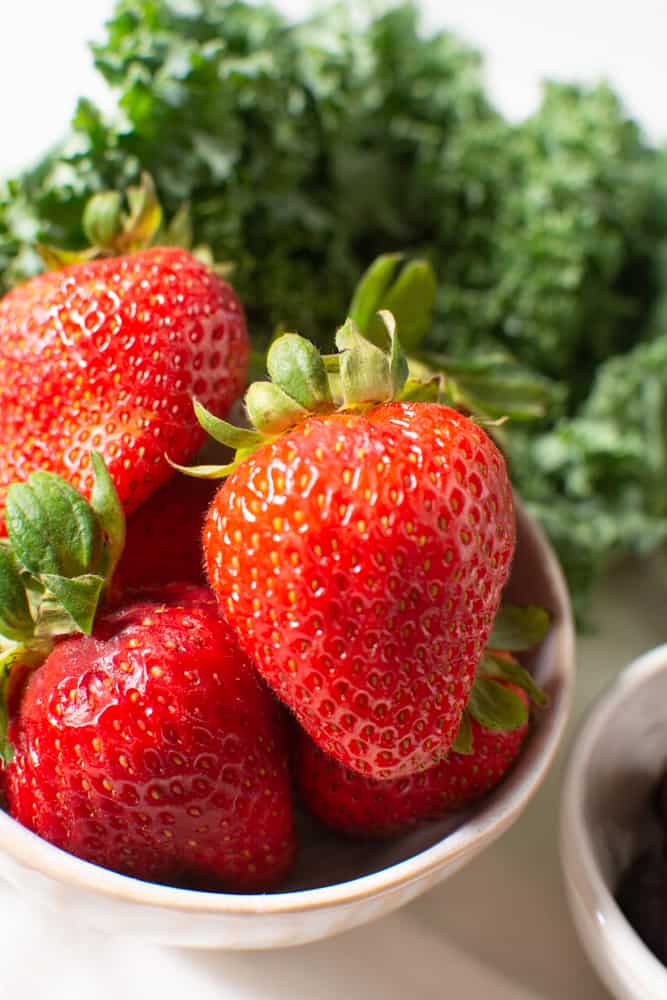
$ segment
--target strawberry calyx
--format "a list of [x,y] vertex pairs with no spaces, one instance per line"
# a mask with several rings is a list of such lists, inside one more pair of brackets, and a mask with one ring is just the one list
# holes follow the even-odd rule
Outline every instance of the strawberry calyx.
[[102,191],[92,196],[85,205],[82,220],[83,230],[91,245],[80,250],[63,249],[39,242],[36,247],[48,270],[58,270],[75,263],[81,263],[104,257],[114,257],[136,252],[152,246],[177,246],[192,252],[195,257],[222,277],[228,276],[232,268],[229,263],[215,262],[208,246],[202,245],[193,246],[193,228],[188,204],[183,204],[166,225],[152,177],[144,171],[138,184],[129,186],[125,193],[125,206],[121,192],[113,190]]
[[[452,749],[460,754],[471,754],[473,749],[472,719],[489,731],[504,732],[519,728],[529,721],[530,707],[543,708],[548,702],[547,696],[512,653],[532,649],[545,637],[550,625],[550,617],[546,609],[537,605],[520,606],[505,602],[497,613],[487,645],[477,667],[475,678]],[[517,687],[528,695],[529,705],[515,692]]]
[[7,492],[5,515],[7,538],[0,541],[0,757],[6,764],[11,757],[11,748],[7,740],[8,704],[17,669],[34,669],[46,659],[58,637],[75,633],[91,634],[98,606],[111,581],[123,549],[125,537],[125,518],[117,492],[102,458],[97,452],[91,452],[91,459],[95,480],[90,502],[58,475],[46,472],[33,472],[26,482],[12,485]]
[[[401,253],[389,253],[376,258],[361,277],[351,300],[348,313],[362,335],[376,344],[382,344],[383,330],[377,314],[382,310],[392,311],[401,332],[401,342],[408,356],[410,376],[401,398],[405,400],[441,402],[486,421],[502,418],[523,421],[538,419],[544,416],[550,403],[558,401],[560,390],[550,379],[522,368],[511,352],[500,349],[470,357],[453,356],[423,349],[423,342],[432,325],[437,288],[436,276],[429,262],[422,259],[408,259]],[[436,340],[443,342],[442,333],[438,333]]]
[[150,174],[142,173],[139,185],[129,186],[126,192],[127,209],[123,207],[122,193],[112,190],[102,191],[92,196],[85,205],[82,221],[84,232],[91,245],[81,250],[65,250],[44,243],[37,244],[37,249],[48,269],[56,270],[74,263],[79,263],[106,256],[116,256],[144,249],[151,245],[162,224],[163,215]]
[[436,276],[430,263],[422,259],[406,260],[402,253],[389,253],[377,257],[362,276],[354,292],[348,310],[348,315],[361,334],[378,346],[383,346],[385,338],[385,331],[379,314],[383,311],[391,311],[401,332],[401,343],[407,353],[412,354],[418,349],[431,326],[437,288]]
[[216,418],[194,400],[197,420],[211,438],[236,452],[234,460],[228,464],[185,467],[170,463],[178,470],[194,477],[216,479],[229,475],[248,454],[314,414],[363,408],[395,400],[415,402],[438,402],[460,410],[482,421],[501,423],[507,419],[533,419],[544,415],[549,390],[546,381],[521,371],[513,358],[499,353],[490,357],[455,360],[421,352],[421,344],[432,323],[437,288],[435,275],[429,261],[419,259],[406,260],[401,252],[379,256],[361,278],[351,300],[346,321],[336,332],[337,354],[322,355],[310,341],[294,332],[281,333],[270,345],[265,361],[270,380],[253,381],[245,395],[245,408],[250,428],[239,428]]
[[245,407],[251,428],[240,428],[216,417],[195,400],[194,409],[199,424],[216,441],[235,451],[235,459],[229,464],[186,467],[171,463],[177,469],[191,476],[212,479],[226,477],[252,452],[314,414],[365,409],[400,398],[408,379],[408,365],[396,332],[396,321],[391,311],[383,310],[379,315],[385,330],[385,346],[378,346],[361,334],[353,320],[348,318],[335,334],[338,353],[323,356],[311,342],[296,333],[284,333],[273,342],[268,351],[266,363],[270,381],[257,381],[250,385],[245,396]]

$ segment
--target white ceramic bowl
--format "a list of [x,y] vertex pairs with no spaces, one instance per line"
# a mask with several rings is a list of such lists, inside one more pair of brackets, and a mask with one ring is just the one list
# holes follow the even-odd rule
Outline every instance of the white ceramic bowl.
[[431,823],[386,844],[358,844],[337,838],[303,816],[299,858],[293,877],[284,891],[257,896],[192,891],[141,882],[83,862],[40,839],[0,812],[0,872],[23,892],[59,908],[62,919],[83,921],[109,933],[140,935],[155,942],[184,946],[244,949],[280,947],[308,942],[346,930],[393,911],[463,866],[504,832],[517,818],[544,777],[557,748],[569,710],[574,678],[574,635],[568,597],[559,566],[541,531],[520,509],[518,519],[518,545],[506,597],[518,603],[541,603],[553,613],[552,629],[532,659],[532,670],[551,698],[549,707],[540,713],[517,764],[503,784],[482,803],[457,818]]
[[643,655],[624,670],[608,691],[598,700],[582,725],[570,755],[563,790],[561,818],[561,856],[570,906],[582,942],[601,978],[617,998],[624,1000],[664,1000],[667,996],[667,969],[642,942],[612,898],[620,875],[645,844],[654,826],[649,817],[651,791],[667,762],[667,645],[662,645]]

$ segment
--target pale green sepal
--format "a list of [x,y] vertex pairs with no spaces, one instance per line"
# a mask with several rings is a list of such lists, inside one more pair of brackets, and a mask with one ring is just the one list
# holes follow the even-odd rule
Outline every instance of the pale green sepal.
[[99,524],[104,536],[105,546],[105,555],[104,564],[101,568],[106,578],[110,580],[123,552],[126,536],[126,523],[123,508],[114,484],[102,456],[97,451],[91,451],[91,462],[95,477],[95,481],[91,497],[91,507],[97,515]]
[[417,350],[431,326],[437,286],[435,275],[432,267],[427,260],[414,260],[407,263],[381,302],[382,309],[390,311],[394,314],[401,338],[402,345],[406,352],[410,353]]
[[32,617],[24,583],[9,545],[0,543],[0,635],[14,641],[28,640],[34,634],[34,622]]
[[189,203],[184,202],[178,209],[168,224],[164,232],[164,239],[160,238],[160,243],[166,245],[180,247],[189,251],[192,246],[193,238],[193,229],[192,220]]
[[204,244],[197,244],[190,250],[192,256],[223,280],[227,281],[231,280],[237,268],[236,262],[227,260],[221,261],[216,260],[210,247]]
[[235,461],[226,465],[218,465],[182,466],[170,460],[168,456],[165,456],[166,460],[175,470],[184,474],[192,478],[209,479],[213,480],[223,478],[231,474],[239,464]]
[[470,755],[473,750],[473,745],[472,728],[469,713],[464,709],[460,722],[457,734],[450,748],[457,753],[465,755]]
[[122,201],[120,193],[116,191],[105,191],[97,194],[88,200],[84,209],[82,223],[85,235],[92,245],[103,249],[111,248],[122,229],[123,224],[122,213]]
[[409,374],[409,379],[420,382],[424,382],[441,375],[441,372],[437,372],[427,365],[413,356],[408,358]]
[[49,640],[33,642],[28,647],[18,643],[5,643],[0,640],[0,759],[5,766],[11,762],[14,754],[14,749],[8,738],[9,710],[9,704],[13,686],[13,681],[16,676],[14,668],[20,664],[28,668],[33,669],[41,665],[45,660],[54,646]]
[[513,356],[500,353],[489,354],[479,357],[454,359],[440,354],[424,353],[421,358],[432,370],[445,372],[450,385],[451,396],[455,405],[462,407],[478,416],[493,419],[505,416],[515,421],[520,420],[524,421],[538,419],[544,415],[548,407],[558,405],[560,394],[558,386],[546,377],[518,368]]
[[139,250],[149,246],[153,238],[159,229],[162,221],[162,210],[157,197],[154,184],[149,174],[144,171],[139,185],[127,188],[127,198],[130,210],[129,216],[124,225],[123,242],[123,249],[129,251]]
[[253,447],[259,445],[262,441],[262,436],[256,431],[235,426],[209,412],[196,398],[193,402],[196,417],[201,427],[216,441],[236,451],[241,448]]
[[8,687],[9,675],[14,661],[2,674],[0,678],[0,760],[4,766],[10,764],[14,755],[14,748],[8,738],[9,713],[6,689]]
[[548,703],[548,698],[544,691],[537,685],[528,671],[520,664],[514,660],[509,660],[503,657],[497,657],[487,651],[483,655],[478,668],[478,674],[504,679],[525,691],[534,704],[543,707]]
[[266,359],[267,371],[273,383],[304,409],[311,412],[326,407],[331,407],[332,401],[327,374],[322,357],[317,349],[311,342],[297,334],[285,333],[271,344]]
[[404,349],[409,352],[416,351],[431,325],[437,285],[433,268],[427,260],[411,260],[399,271],[399,266],[403,254],[388,254],[379,257],[372,263],[360,280],[349,308],[349,317],[354,321],[362,335],[378,346],[385,347],[386,341],[382,325],[377,314],[382,310],[389,310],[395,315]]
[[390,310],[381,310],[378,315],[384,324],[390,339],[390,351],[389,355],[390,375],[392,386],[392,399],[398,398],[402,392],[409,375],[409,368],[407,359],[403,351],[401,342],[396,331],[396,318]]
[[383,402],[393,398],[393,391],[389,358],[386,353],[362,336],[353,321],[348,319],[336,333],[336,345],[340,352],[340,379],[343,397],[343,406],[349,406],[377,402]]
[[334,354],[332,355],[322,355],[322,361],[328,374],[339,374],[340,370],[340,354]]
[[8,738],[9,712],[9,699],[10,681],[12,670],[19,659],[23,648],[12,644],[9,648],[0,648],[0,759],[5,767],[12,761],[14,754],[14,749]]
[[544,607],[537,605],[530,605],[522,606],[503,603],[496,614],[487,646],[500,650],[515,651],[522,651],[530,649],[541,641],[549,630],[550,624],[550,615]]
[[89,635],[92,631],[95,616],[101,595],[106,582],[105,578],[97,575],[88,574],[73,578],[52,574],[40,574],[40,581],[49,592],[43,606],[48,607],[48,595],[51,595],[66,613],[79,631]]
[[11,485],[7,494],[5,517],[7,532],[14,552],[20,564],[34,574],[50,573],[70,577],[78,576],[87,573],[96,566],[100,555],[102,536],[96,515],[84,497],[56,474],[36,471],[29,478],[27,483]]
[[[251,455],[257,450],[258,446],[253,446],[251,447],[237,450],[236,455],[235,453],[234,467],[238,466],[241,462]],[[262,444],[264,444],[271,440],[268,436],[262,439]]]
[[[377,323],[377,313],[383,303],[402,257],[400,253],[380,255],[368,268],[358,283],[348,310],[348,315],[359,331],[377,344],[381,344],[383,339],[382,329]],[[377,339],[370,335],[374,326]]]
[[435,376],[423,382],[413,378],[408,378],[398,398],[404,402],[441,402],[441,380],[440,376]]
[[265,435],[276,435],[293,426],[309,415],[309,411],[288,395],[278,386],[270,382],[259,381],[252,384],[247,390],[244,402],[249,417],[255,427]]
[[65,250],[43,243],[36,243],[34,247],[48,270],[60,270],[71,265],[83,263],[95,259],[99,254],[99,249],[96,247],[87,248],[83,250]]
[[528,708],[518,694],[496,680],[478,675],[475,679],[468,701],[467,708],[473,718],[486,729],[494,731],[508,731],[521,727],[529,718]]

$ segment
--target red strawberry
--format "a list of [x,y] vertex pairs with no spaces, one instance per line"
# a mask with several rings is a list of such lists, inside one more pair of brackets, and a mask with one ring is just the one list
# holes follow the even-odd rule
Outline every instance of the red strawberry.
[[[422,772],[388,780],[378,780],[355,773],[327,755],[302,732],[297,757],[297,778],[302,798],[310,810],[327,825],[346,834],[359,837],[384,837],[394,835],[419,822],[437,818],[468,805],[498,785],[519,754],[528,730],[527,722],[510,731],[500,732],[487,730],[472,719],[472,753],[464,754],[451,750],[441,763]],[[512,687],[527,708],[529,696],[521,689]]]
[[204,588],[176,585],[99,618],[93,634],[60,641],[43,665],[31,676],[8,732],[16,753],[6,772],[10,814],[50,842],[88,861],[147,880],[172,882],[186,880],[210,888],[263,889],[281,879],[291,863],[294,848],[285,733],[277,705],[256,678],[228,625],[219,617],[213,596]]
[[210,480],[187,479],[179,476],[174,478],[154,494],[128,519],[126,544],[117,571],[117,582],[122,589],[179,581],[205,582],[201,538],[206,512],[218,485]]
[[[508,575],[515,542],[515,523],[511,489],[502,455],[482,428],[455,410],[438,404],[394,402],[371,407],[401,368],[395,342],[390,358],[348,329],[339,332],[340,372],[346,412],[334,412],[322,360],[304,339],[289,334],[274,343],[267,360],[274,384],[257,383],[245,398],[251,416],[270,438],[230,428],[201,414],[204,424],[228,444],[236,440],[242,457],[214,499],[203,535],[209,579],[225,613],[260,672],[318,745],[346,766],[371,776],[387,778],[416,772],[441,760],[453,741]],[[308,416],[306,402],[322,415]],[[276,437],[285,424],[301,421]]]
[[154,248],[124,256],[77,264],[38,276],[10,292],[0,302],[0,513],[8,484],[39,468],[57,472],[88,495],[93,483],[88,454],[92,447],[104,455],[127,513],[134,510],[172,474],[163,454],[191,458],[204,437],[191,414],[191,395],[207,400],[220,413],[225,413],[243,387],[249,347],[242,308],[233,290],[186,251],[176,248]]
[[207,589],[179,583],[146,592],[127,605],[94,616],[120,556],[124,531],[123,509],[99,454],[91,455],[96,478],[90,503],[61,478],[49,473],[33,473],[28,482],[9,489],[5,515],[9,541],[0,547],[0,721],[9,811],[14,817],[53,843],[87,860],[145,879],[218,887],[264,889],[285,874],[294,852],[287,741],[282,711],[256,675]]

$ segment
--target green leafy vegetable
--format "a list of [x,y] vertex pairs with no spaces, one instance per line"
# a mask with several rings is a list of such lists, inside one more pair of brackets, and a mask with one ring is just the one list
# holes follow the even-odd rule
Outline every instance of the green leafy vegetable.
[[513,465],[517,487],[554,541],[567,572],[578,612],[584,614],[586,593],[612,559],[630,551],[644,556],[667,542],[667,332],[623,355],[615,356],[601,365],[589,395],[574,417],[560,419],[552,428],[537,434],[514,433],[511,438],[512,452],[517,454]]

